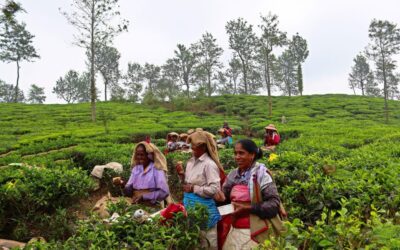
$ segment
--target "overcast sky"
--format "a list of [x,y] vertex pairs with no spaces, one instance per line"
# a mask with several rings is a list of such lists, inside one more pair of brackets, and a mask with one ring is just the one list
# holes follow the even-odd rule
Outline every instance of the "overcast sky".
[[[290,37],[297,32],[307,40],[310,53],[303,67],[304,87],[304,94],[337,93],[353,93],[348,87],[347,78],[355,56],[368,44],[368,26],[373,18],[387,20],[400,25],[400,0],[394,0],[245,0],[120,0],[121,16],[130,21],[129,31],[115,38],[115,45],[122,55],[120,65],[124,71],[128,62],[150,63],[161,65],[169,58],[173,57],[173,52],[179,42],[188,45],[199,40],[206,31],[212,33],[224,51],[222,59],[225,64],[231,56],[225,26],[228,21],[242,17],[254,26],[254,31],[259,32],[260,14],[266,15],[270,12],[279,16],[280,29],[287,32]],[[57,79],[71,69],[81,72],[85,70],[85,51],[72,44],[75,30],[60,13],[59,8],[69,11],[72,0],[19,0],[27,13],[19,14],[16,19],[26,22],[28,30],[35,36],[34,44],[41,58],[33,63],[22,62],[21,67],[20,85],[26,95],[31,83],[45,88],[47,98],[46,103],[64,103],[51,93]],[[0,62],[0,79],[14,85],[16,78],[16,64],[7,64]],[[97,85],[102,90],[104,86]]]

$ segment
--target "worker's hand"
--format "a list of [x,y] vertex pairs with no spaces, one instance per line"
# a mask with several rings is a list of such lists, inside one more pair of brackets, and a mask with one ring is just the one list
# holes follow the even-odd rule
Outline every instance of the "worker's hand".
[[123,185],[123,179],[122,181],[121,177],[114,177],[112,180],[113,184],[117,186],[119,186]]
[[234,207],[234,212],[231,214],[235,217],[241,217],[249,214],[251,210],[251,205],[249,204],[242,204],[234,202],[232,202],[232,204]]
[[143,196],[141,195],[134,195],[132,198],[132,204],[135,204],[139,202],[143,199]]
[[182,161],[178,161],[175,167],[178,174],[180,175],[184,175],[183,161],[182,163]]
[[225,201],[226,198],[224,194],[220,189],[214,196],[213,199],[217,202],[221,202]]
[[193,192],[194,188],[194,185],[190,184],[183,184],[183,191],[187,193],[189,193]]

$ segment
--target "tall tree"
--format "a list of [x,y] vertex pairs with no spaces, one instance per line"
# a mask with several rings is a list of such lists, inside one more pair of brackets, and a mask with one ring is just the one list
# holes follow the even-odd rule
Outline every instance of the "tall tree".
[[30,90],[29,89],[28,100],[29,102],[35,104],[40,104],[44,103],[44,102],[46,98],[44,91],[44,87],[40,87],[34,84],[32,84]]
[[198,62],[198,57],[196,53],[193,45],[188,48],[182,44],[177,44],[177,50],[174,51],[175,57],[169,61],[167,61],[167,64],[174,64],[174,70],[178,69],[180,82],[186,87],[186,97],[190,99],[190,86],[193,85],[193,81],[195,69],[195,67]]
[[217,79],[219,83],[218,86],[218,93],[222,95],[227,94],[234,94],[234,87],[232,83],[233,82],[230,82],[228,77],[226,73],[228,72],[219,71],[218,73],[217,71]]
[[95,55],[98,54],[98,50],[104,45],[111,44],[114,37],[122,31],[127,30],[128,24],[127,20],[120,20],[116,22],[114,18],[120,15],[119,9],[118,0],[73,0],[72,6],[73,10],[71,15],[64,11],[61,12],[67,19],[69,23],[75,27],[78,31],[78,33],[75,37],[75,44],[85,49],[89,54],[90,78],[91,107],[92,121],[96,121],[96,98],[97,98],[95,82]]
[[154,93],[155,90],[157,86],[156,86],[161,76],[161,67],[157,66],[153,64],[145,63],[145,64],[142,71],[142,75],[143,79],[147,81],[147,92]]
[[111,46],[105,45],[101,45],[103,46],[98,46],[98,52],[95,56],[95,62],[96,68],[102,76],[104,81],[104,100],[107,101],[107,90],[108,86],[112,85],[112,86],[117,84],[120,77],[119,64],[119,60],[121,56],[117,49]]
[[125,94],[126,90],[122,87],[120,85],[116,85],[111,87],[111,101],[120,101],[120,102],[125,100]]
[[371,72],[371,73],[367,79],[365,86],[365,95],[370,96],[378,97],[382,97],[382,92],[379,88],[378,83],[375,79],[373,72]]
[[257,69],[257,65],[254,63],[249,67],[248,78],[248,83],[249,81],[248,90],[248,94],[258,94],[263,85],[262,79],[263,80],[261,72]]
[[56,81],[56,84],[52,92],[56,94],[58,98],[65,100],[68,104],[73,102],[78,101],[80,93],[79,88],[80,83],[81,79],[80,78],[79,73],[73,70],[69,70],[64,77],[65,78],[61,77]]
[[157,95],[158,96],[162,97],[161,100],[169,99],[167,100],[172,101],[180,94],[181,89],[179,84],[178,86],[177,82],[179,81],[179,69],[173,59],[168,59],[166,63],[161,67],[162,71],[161,72],[161,78],[158,84],[158,87],[156,91]]
[[286,95],[290,96],[295,95],[299,92],[297,88],[296,67],[296,62],[291,52],[292,51],[286,50],[279,56],[278,61],[278,66],[277,70],[274,71],[278,73],[277,78],[279,82],[279,86],[282,91],[284,95]]
[[354,94],[356,94],[355,90],[356,88],[360,89],[363,96],[365,95],[365,89],[368,81],[371,77],[373,73],[371,72],[370,67],[367,61],[367,59],[363,54],[359,54],[352,60],[354,61],[354,65],[351,69],[351,73],[349,75],[349,84],[350,86],[353,90]]
[[400,74],[396,74],[393,72],[389,72],[388,79],[388,98],[393,100],[397,98],[399,95],[400,94],[398,86],[399,86],[400,78]]
[[226,72],[226,75],[228,78],[229,85],[232,86],[232,94],[236,95],[237,94],[239,93],[238,87],[239,85],[241,69],[241,63],[239,59],[237,57],[233,56],[229,62],[229,67]]
[[[80,74],[78,84],[78,93],[77,102],[80,103],[84,103],[91,102],[92,94],[90,89],[91,83],[91,77],[90,72],[82,72],[84,73]],[[101,93],[99,89],[96,86],[96,92],[95,90],[96,95],[95,98],[97,102]]]
[[297,33],[292,38],[289,45],[290,53],[296,64],[297,70],[297,88],[300,94],[301,95],[302,95],[304,86],[303,85],[303,81],[302,64],[308,56],[309,55],[309,51],[307,47],[307,41],[303,38]]
[[123,85],[128,88],[127,89],[127,97],[129,101],[136,102],[140,100],[139,95],[142,90],[143,80],[143,69],[141,65],[137,63],[128,63],[128,69],[126,75],[124,75],[123,80]]
[[286,32],[282,32],[278,27],[279,23],[278,16],[270,13],[266,16],[261,16],[262,23],[259,26],[261,30],[261,36],[259,40],[259,52],[263,60],[264,71],[265,75],[264,78],[266,82],[266,86],[269,99],[269,116],[273,115],[272,114],[272,104],[271,91],[272,87],[271,80],[271,61],[270,56],[274,48],[283,46],[287,43]]
[[199,56],[199,62],[198,66],[206,76],[207,80],[206,90],[208,96],[211,96],[216,87],[212,83],[212,79],[215,71],[221,68],[222,64],[219,59],[223,52],[223,49],[217,45],[216,40],[211,33],[206,32],[199,41],[196,45],[197,53]]
[[[0,103],[10,103],[14,101],[15,100],[14,91],[13,85],[5,83],[4,81],[0,80]],[[19,90],[17,101],[18,102],[24,102],[25,100],[24,94],[22,90]]]
[[[80,103],[85,102],[91,102],[90,81],[90,73],[86,72],[82,73],[81,75],[77,72],[73,70],[69,70],[64,77],[60,77],[56,82],[56,86],[53,89],[53,93],[57,94],[57,97],[62,99],[68,103],[72,103],[76,102]],[[95,93],[101,93],[97,88]],[[96,98],[97,101],[97,95]]]
[[244,19],[238,18],[237,20],[233,20],[228,22],[225,27],[229,37],[229,45],[231,49],[235,51],[235,55],[240,59],[241,67],[244,89],[244,93],[247,94],[249,93],[249,88],[248,75],[254,58],[256,38],[253,30],[252,25],[248,24]]
[[376,74],[378,79],[380,79],[383,84],[384,105],[385,113],[385,119],[387,123],[389,119],[388,102],[389,93],[388,82],[389,72],[393,72],[396,67],[395,61],[392,57],[399,52],[400,48],[400,31],[396,24],[386,21],[379,20],[373,19],[369,27],[369,37],[371,40],[367,49],[367,54],[371,59],[375,61],[376,67]]
[[14,22],[12,23],[5,23],[3,31],[0,34],[0,60],[6,62],[6,63],[15,62],[17,67],[17,75],[16,84],[14,90],[14,102],[18,102],[19,90],[20,66],[20,62],[26,61],[30,62],[39,57],[35,49],[32,44],[32,39],[35,37],[27,31],[25,23],[20,23]]

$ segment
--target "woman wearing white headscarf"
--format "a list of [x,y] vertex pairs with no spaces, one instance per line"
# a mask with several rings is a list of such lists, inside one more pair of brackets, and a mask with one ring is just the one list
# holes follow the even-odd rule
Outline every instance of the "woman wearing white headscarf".
[[[209,213],[208,224],[208,229],[205,236],[210,243],[210,249],[217,249],[217,223],[221,217],[215,204],[214,197],[219,193],[221,193],[220,180],[220,173],[223,169],[219,161],[216,144],[213,135],[205,131],[197,131],[190,135],[187,142],[191,144],[192,152],[193,156],[187,163],[184,179],[186,183],[183,185],[184,195],[183,204],[187,208],[193,207],[198,203],[205,205],[207,208]],[[207,246],[204,242],[202,246]]]
[[[124,186],[124,194],[127,196],[132,197],[132,202],[135,203],[143,201],[155,204],[166,199],[169,194],[169,189],[166,176],[167,169],[167,165],[165,157],[154,144],[143,141],[137,144],[134,151],[131,161],[132,169],[130,177],[128,181]],[[121,185],[125,184],[121,181],[115,184]]]

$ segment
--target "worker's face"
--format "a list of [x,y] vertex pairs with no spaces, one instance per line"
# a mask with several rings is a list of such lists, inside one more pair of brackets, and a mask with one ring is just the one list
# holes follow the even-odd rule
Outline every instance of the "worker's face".
[[172,136],[172,138],[171,138],[173,142],[175,142],[179,139],[178,138],[177,136]]
[[135,161],[137,165],[141,165],[145,166],[145,167],[149,165],[150,160],[147,155],[147,151],[146,153],[144,146],[141,145],[137,147],[135,153]]
[[201,157],[206,151],[206,145],[204,144],[197,144],[197,145],[193,143],[191,144],[192,152],[193,156],[197,158]]
[[252,165],[255,157],[255,153],[249,153],[248,151],[244,149],[241,143],[237,143],[235,146],[234,153],[235,162],[236,162],[240,169],[246,169]]

